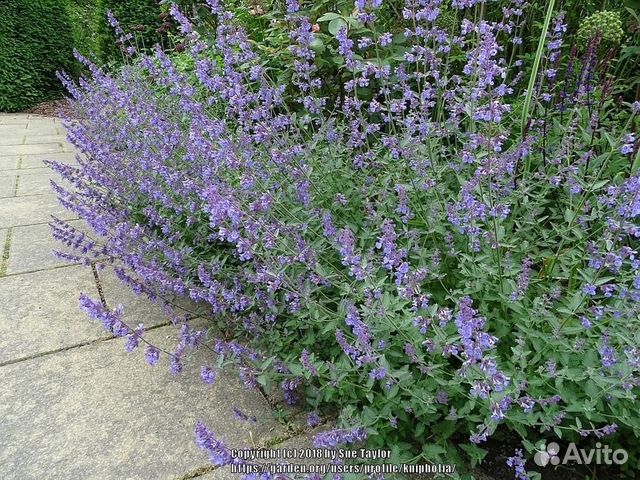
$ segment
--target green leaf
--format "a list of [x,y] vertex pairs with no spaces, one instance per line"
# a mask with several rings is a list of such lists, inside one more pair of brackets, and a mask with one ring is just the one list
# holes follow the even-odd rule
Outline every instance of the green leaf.
[[329,12],[322,15],[319,19],[318,17],[317,22],[323,22],[332,21],[338,19],[343,19],[342,15],[333,12]]
[[325,49],[324,43],[323,42],[320,38],[316,36],[310,44],[309,47],[310,48],[314,51],[318,53],[322,53]]
[[600,390],[594,381],[590,379],[586,382],[584,387],[584,391],[591,399],[595,399],[599,397],[600,395]]
[[331,20],[328,26],[328,30],[332,35],[336,36],[339,31],[342,27],[346,27],[347,25],[346,21],[342,18],[336,18],[332,20]]
[[488,451],[477,446],[472,444],[461,444],[460,446],[468,455],[471,461],[471,466],[474,467],[480,463],[484,458],[488,452]]
[[529,117],[529,112],[534,89],[534,86],[544,49],[547,33],[552,17],[555,4],[555,0],[550,0],[547,5],[547,9],[544,20],[541,32],[539,36],[539,40],[527,89],[527,91],[522,112],[521,125],[521,131],[524,135],[525,128]]
[[622,48],[622,50],[621,50],[624,54],[635,55],[640,55],[640,46],[629,46]]
[[435,444],[425,444],[422,449],[423,456],[428,459],[434,460],[438,460],[441,454],[446,453],[446,449],[439,445]]

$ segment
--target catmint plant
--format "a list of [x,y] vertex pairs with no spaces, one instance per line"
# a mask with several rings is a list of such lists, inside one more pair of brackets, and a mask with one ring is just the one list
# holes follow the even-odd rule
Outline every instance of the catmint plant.
[[[398,33],[379,29],[376,14],[382,2],[358,2],[333,33],[325,32],[298,2],[287,2],[283,19],[290,27],[291,85],[275,83],[248,35],[220,3],[208,0],[217,29],[206,38],[176,6],[171,8],[194,68],[193,75],[180,69],[171,54],[161,50],[135,57],[115,76],[79,56],[91,74],[75,83],[60,75],[70,92],[76,120],[68,123],[69,137],[82,154],[76,167],[49,162],[74,188],[54,187],[63,205],[84,219],[95,234],[91,239],[58,219],[51,224],[56,237],[75,249],[74,260],[110,267],[133,290],[163,304],[180,328],[180,343],[172,353],[146,345],[146,360],[153,365],[165,354],[176,375],[191,347],[206,348],[236,368],[246,388],[279,389],[286,403],[308,407],[310,427],[337,412],[338,428],[315,436],[317,447],[365,445],[393,450],[392,462],[482,461],[488,439],[521,438],[526,454],[518,447],[508,463],[517,478],[527,478],[524,456],[533,454],[536,440],[554,434],[570,441],[591,435],[619,441],[638,432],[640,259],[638,255],[640,200],[637,104],[615,106],[597,31],[583,46],[568,52],[563,12],[556,12],[546,37],[524,128],[520,126],[527,61],[512,58],[527,3],[511,0],[496,21],[483,18],[484,1],[407,0],[401,10],[405,28]],[[121,312],[82,295],[82,307],[134,351],[144,341],[144,326],[124,326]],[[189,297],[236,338],[214,339],[187,327],[191,314],[171,300],[175,296]],[[325,83],[338,80],[318,77],[317,41],[341,61],[340,98],[325,97]],[[229,448],[199,423],[196,438],[216,466],[233,463]],[[216,370],[203,364],[200,378],[215,387]],[[446,8],[448,28],[438,19]]]

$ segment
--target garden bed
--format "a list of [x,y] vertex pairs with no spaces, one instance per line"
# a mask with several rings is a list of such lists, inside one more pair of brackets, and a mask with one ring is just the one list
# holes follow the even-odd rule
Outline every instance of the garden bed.
[[[291,0],[281,18],[287,32],[288,82],[274,81],[278,72],[228,11],[212,0],[206,21],[195,24],[174,6],[170,10],[182,34],[175,55],[157,48],[153,54],[138,53],[114,17],[110,19],[132,59],[118,74],[109,74],[79,55],[92,77],[78,85],[65,76],[77,122],[69,125],[70,139],[88,158],[76,169],[50,162],[76,189],[57,189],[61,203],[87,221],[97,236],[92,240],[59,223],[55,235],[78,249],[69,259],[93,263],[97,257],[125,266],[115,273],[135,291],[157,298],[178,294],[208,306],[211,325],[226,335],[213,341],[185,326],[184,312],[173,311],[174,322],[182,328],[181,342],[170,352],[145,342],[144,327],[125,324],[121,313],[85,296],[81,305],[113,334],[126,338],[128,349],[144,348],[149,364],[166,355],[175,374],[191,347],[211,348],[217,355],[201,369],[203,382],[211,382],[218,368],[235,368],[246,387],[279,392],[286,403],[309,409],[308,425],[336,416],[337,428],[314,437],[316,448],[359,447],[390,450],[392,463],[451,463],[475,466],[494,455],[489,472],[501,476],[505,464],[516,478],[540,478],[535,469],[525,473],[543,442],[571,442],[591,448],[601,441],[630,453],[621,474],[632,475],[637,464],[640,429],[636,397],[640,383],[638,218],[640,214],[637,129],[640,103],[615,96],[603,32],[586,32],[584,45],[567,53],[565,15],[548,2],[535,55],[516,60],[525,5],[515,0],[500,15],[484,14],[480,2],[406,2],[402,28],[392,32],[377,22],[379,2],[358,2],[355,12],[308,12]],[[196,441],[217,466],[237,463],[222,440],[200,424]],[[439,21],[441,10],[454,17],[446,29]],[[340,78],[323,77],[324,68],[336,68]],[[204,25],[215,24],[215,33],[205,36]]]

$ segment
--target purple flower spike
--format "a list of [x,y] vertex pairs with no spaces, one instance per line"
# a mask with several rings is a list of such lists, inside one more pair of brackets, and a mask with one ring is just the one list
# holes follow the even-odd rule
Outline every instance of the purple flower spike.
[[516,449],[514,456],[508,458],[506,462],[507,466],[508,466],[514,470],[515,478],[517,480],[529,480],[530,478],[525,468],[526,461],[524,458],[522,449]]
[[197,446],[207,453],[212,464],[216,466],[222,466],[231,464],[234,460],[229,450],[224,443],[216,438],[213,432],[208,429],[202,422],[198,422],[196,426],[195,433]]
[[344,445],[364,441],[367,437],[364,428],[355,428],[353,429],[338,429],[320,433],[313,438],[313,444],[314,448],[333,448]]
[[148,364],[152,366],[156,365],[159,361],[160,353],[159,349],[155,346],[149,345],[146,349],[145,357]]
[[319,416],[317,411],[314,411],[309,413],[307,419],[307,423],[310,427],[314,427],[318,426],[321,422],[321,420]]
[[233,414],[236,419],[243,421],[251,422],[253,423],[257,422],[257,418],[254,416],[247,415],[247,414],[243,412],[238,408],[234,406],[233,405],[232,410]]
[[209,385],[213,384],[216,378],[216,373],[214,370],[207,366],[202,366],[200,370],[200,374],[201,378],[204,383]]

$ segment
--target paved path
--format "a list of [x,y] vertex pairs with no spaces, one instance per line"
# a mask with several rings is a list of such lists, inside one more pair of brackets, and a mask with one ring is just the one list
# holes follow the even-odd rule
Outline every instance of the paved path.
[[[81,291],[97,298],[97,282],[89,268],[63,263],[51,255],[51,250],[61,247],[51,238],[47,224],[51,214],[70,221],[74,217],[58,205],[48,181],[56,176],[41,163],[45,159],[57,159],[74,164],[75,154],[66,140],[60,120],[32,115],[0,115],[0,480],[97,479],[225,479],[238,477],[223,469],[213,470],[202,452],[195,446],[193,432],[196,420],[203,420],[233,448],[269,444],[301,447],[308,444],[308,435],[294,437],[290,426],[276,421],[268,403],[256,392],[244,390],[235,376],[220,374],[214,387],[201,384],[197,373],[203,358],[192,358],[181,377],[171,377],[165,365],[148,368],[141,353],[126,354],[122,340],[109,337],[78,308],[78,296]],[[157,307],[132,295],[111,275],[101,272],[98,281],[110,306],[123,302],[130,323],[153,326],[148,335],[157,344],[174,347],[174,329]],[[232,404],[258,419],[258,423],[247,423],[231,418]]]

